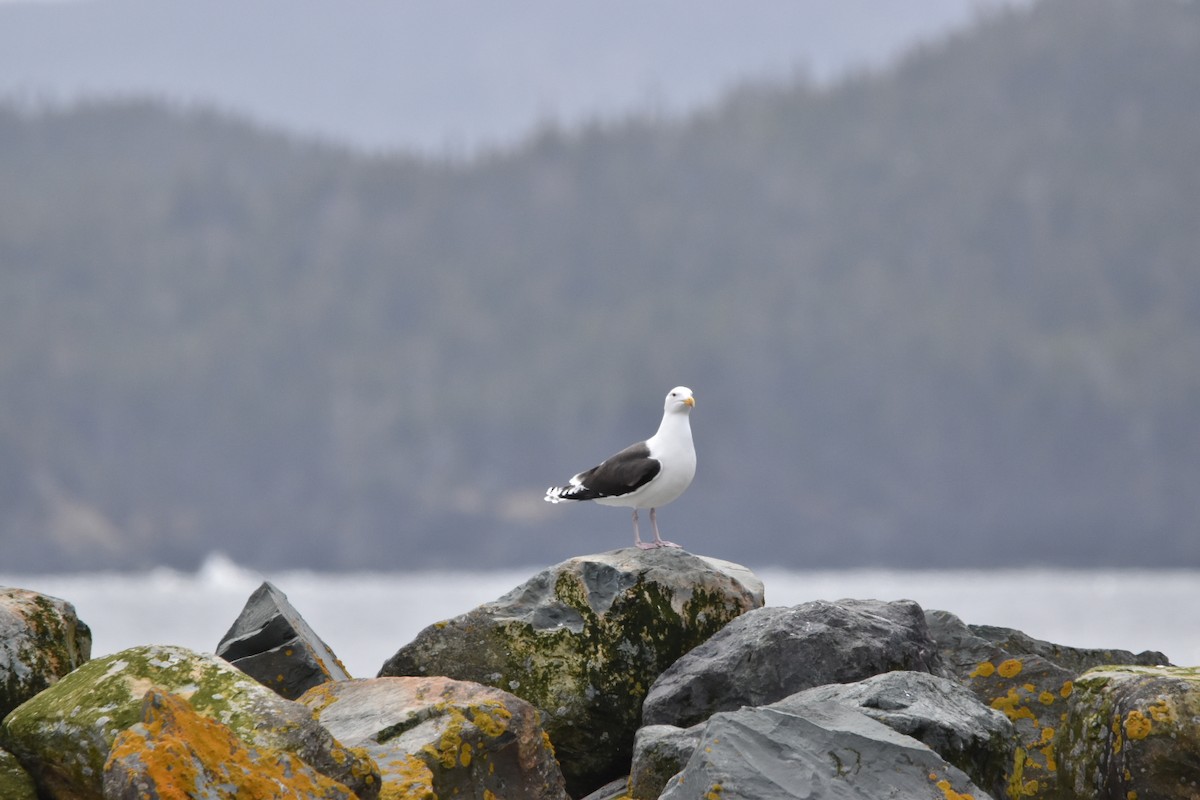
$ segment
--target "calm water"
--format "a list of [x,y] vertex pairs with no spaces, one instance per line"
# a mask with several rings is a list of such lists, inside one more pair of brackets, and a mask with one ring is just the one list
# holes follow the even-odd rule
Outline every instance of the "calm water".
[[[373,677],[383,662],[424,627],[498,597],[536,573],[540,568],[501,571],[329,574],[310,572],[262,573],[240,567],[216,555],[194,574],[162,569],[139,573],[107,573],[76,575],[0,575],[0,584],[37,590],[70,601],[93,631],[93,656],[106,655],[138,644],[175,644],[210,653],[264,577],[277,585],[356,677]],[[1163,651],[1176,665],[1200,665],[1200,571],[1067,571],[1059,570],[903,571],[878,570],[806,571],[753,568],[765,584],[767,605],[792,605],[811,600],[844,598],[913,599],[924,607],[950,610],[968,622],[1017,628],[1033,636],[1066,645]]]

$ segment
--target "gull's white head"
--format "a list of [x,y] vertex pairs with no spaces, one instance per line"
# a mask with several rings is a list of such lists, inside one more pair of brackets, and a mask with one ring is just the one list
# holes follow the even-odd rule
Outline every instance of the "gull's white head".
[[667,412],[673,411],[687,413],[694,407],[695,401],[692,390],[687,387],[679,386],[671,390],[665,398],[664,410]]

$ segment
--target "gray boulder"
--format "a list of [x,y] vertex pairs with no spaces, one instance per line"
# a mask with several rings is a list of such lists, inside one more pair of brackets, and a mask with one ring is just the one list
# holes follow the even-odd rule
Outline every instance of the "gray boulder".
[[922,609],[912,601],[843,600],[836,602],[816,601],[789,608],[777,607],[765,608],[745,614],[668,668],[651,687],[643,707],[643,724],[667,724],[685,728],[703,721],[716,712],[769,704],[802,690],[831,683],[848,683],[895,669],[938,673],[941,669],[939,654],[929,634]]
[[91,652],[91,632],[87,625],[78,619],[74,607],[68,602],[24,589],[0,587],[0,720],[12,710],[88,660]]
[[962,772],[921,743],[841,703],[793,702],[786,707],[770,706],[714,714],[704,726],[701,741],[682,772],[671,780],[661,800],[797,800],[907,798],[947,798],[968,795],[977,800],[989,797]]
[[250,597],[239,616],[217,646],[216,654],[285,698],[294,700],[310,688],[332,680],[348,680],[349,676],[338,659],[289,602],[285,594],[269,582],[264,582]]
[[562,775],[540,723],[540,712],[527,702],[494,687],[444,678],[394,677],[331,683],[310,690],[300,700],[339,741],[368,753],[381,770],[381,798],[521,798],[525,800],[568,800]]
[[495,686],[529,701],[546,714],[545,728],[553,743],[571,795],[580,797],[627,772],[647,690],[664,669],[744,612],[762,605],[762,584],[744,567],[671,548],[644,550],[629,548],[602,554],[575,558],[547,569],[499,599],[453,619],[425,629],[384,664],[380,676],[443,676]]
[[633,761],[628,782],[628,796],[636,800],[653,800],[659,797],[670,779],[684,768],[700,741],[703,731],[703,724],[684,729],[667,725],[650,725],[639,729],[635,740]]
[[898,671],[874,676],[853,684],[833,684],[806,690],[776,703],[773,707],[783,709],[798,707],[802,709],[814,704],[839,703],[847,705],[901,733],[919,740],[970,777],[972,781],[997,797],[1005,796],[1018,748],[1018,737],[1012,724],[1004,714],[983,705],[971,691],[952,680],[920,672]]
[[[811,708],[828,708],[837,704],[860,713],[921,742],[996,797],[1004,797],[1016,755],[1017,737],[1011,722],[1001,713],[985,707],[969,690],[952,680],[921,672],[897,671],[877,675],[855,683],[826,685],[805,690],[763,708],[808,715]],[[645,727],[637,733],[629,796],[637,800],[657,799],[671,777],[683,769],[702,738],[704,724],[685,729],[659,725]]]

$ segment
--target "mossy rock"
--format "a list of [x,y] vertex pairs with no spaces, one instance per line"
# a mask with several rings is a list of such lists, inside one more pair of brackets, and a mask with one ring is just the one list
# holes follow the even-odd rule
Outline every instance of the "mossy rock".
[[0,749],[0,797],[4,800],[37,800],[36,788],[33,779],[13,755],[5,750]]
[[347,750],[314,720],[306,707],[282,698],[216,656],[168,646],[141,646],[89,662],[19,707],[4,720],[5,743],[29,771],[46,797],[76,800],[101,799],[103,769],[116,736],[141,721],[143,699],[149,689],[159,689],[186,699],[194,710],[229,727],[243,741],[253,746],[276,749],[294,754],[314,768],[359,793],[361,800],[367,800],[379,792],[374,765],[362,754]]
[[1175,800],[1193,800],[1200,795],[1200,668],[1121,666],[1108,666],[1091,670],[1076,679],[1056,741],[1059,758],[1058,786],[1061,797]]
[[451,620],[428,627],[384,664],[380,676],[443,676],[495,686],[527,700],[546,714],[545,728],[553,743],[571,796],[580,796],[627,772],[644,697],[657,675],[744,612],[763,605],[762,584],[744,567],[670,548],[642,551],[630,548],[602,554],[575,558],[545,570],[501,598]]
[[24,589],[0,587],[0,719],[19,705],[43,690],[77,667],[89,660],[91,651],[91,632],[87,625],[78,619],[74,607],[68,602]]
[[1005,714],[1015,727],[1020,741],[1010,772],[1007,796],[1027,800],[1051,800],[1059,797],[1060,733],[1079,675],[1090,668],[1111,664],[1152,665],[1166,663],[1166,655],[1155,651],[1133,652],[1117,649],[1077,648],[1046,642],[1010,628],[966,624],[950,612],[930,610],[925,615],[945,663],[957,679],[973,691],[986,705]]

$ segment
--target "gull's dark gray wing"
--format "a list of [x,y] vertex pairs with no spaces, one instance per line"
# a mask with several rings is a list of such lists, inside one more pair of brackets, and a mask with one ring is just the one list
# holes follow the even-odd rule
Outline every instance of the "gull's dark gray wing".
[[630,446],[591,469],[577,475],[571,482],[578,482],[578,487],[570,487],[562,493],[563,499],[586,500],[624,495],[634,491],[654,478],[661,470],[661,463],[650,456],[650,452],[645,442]]

